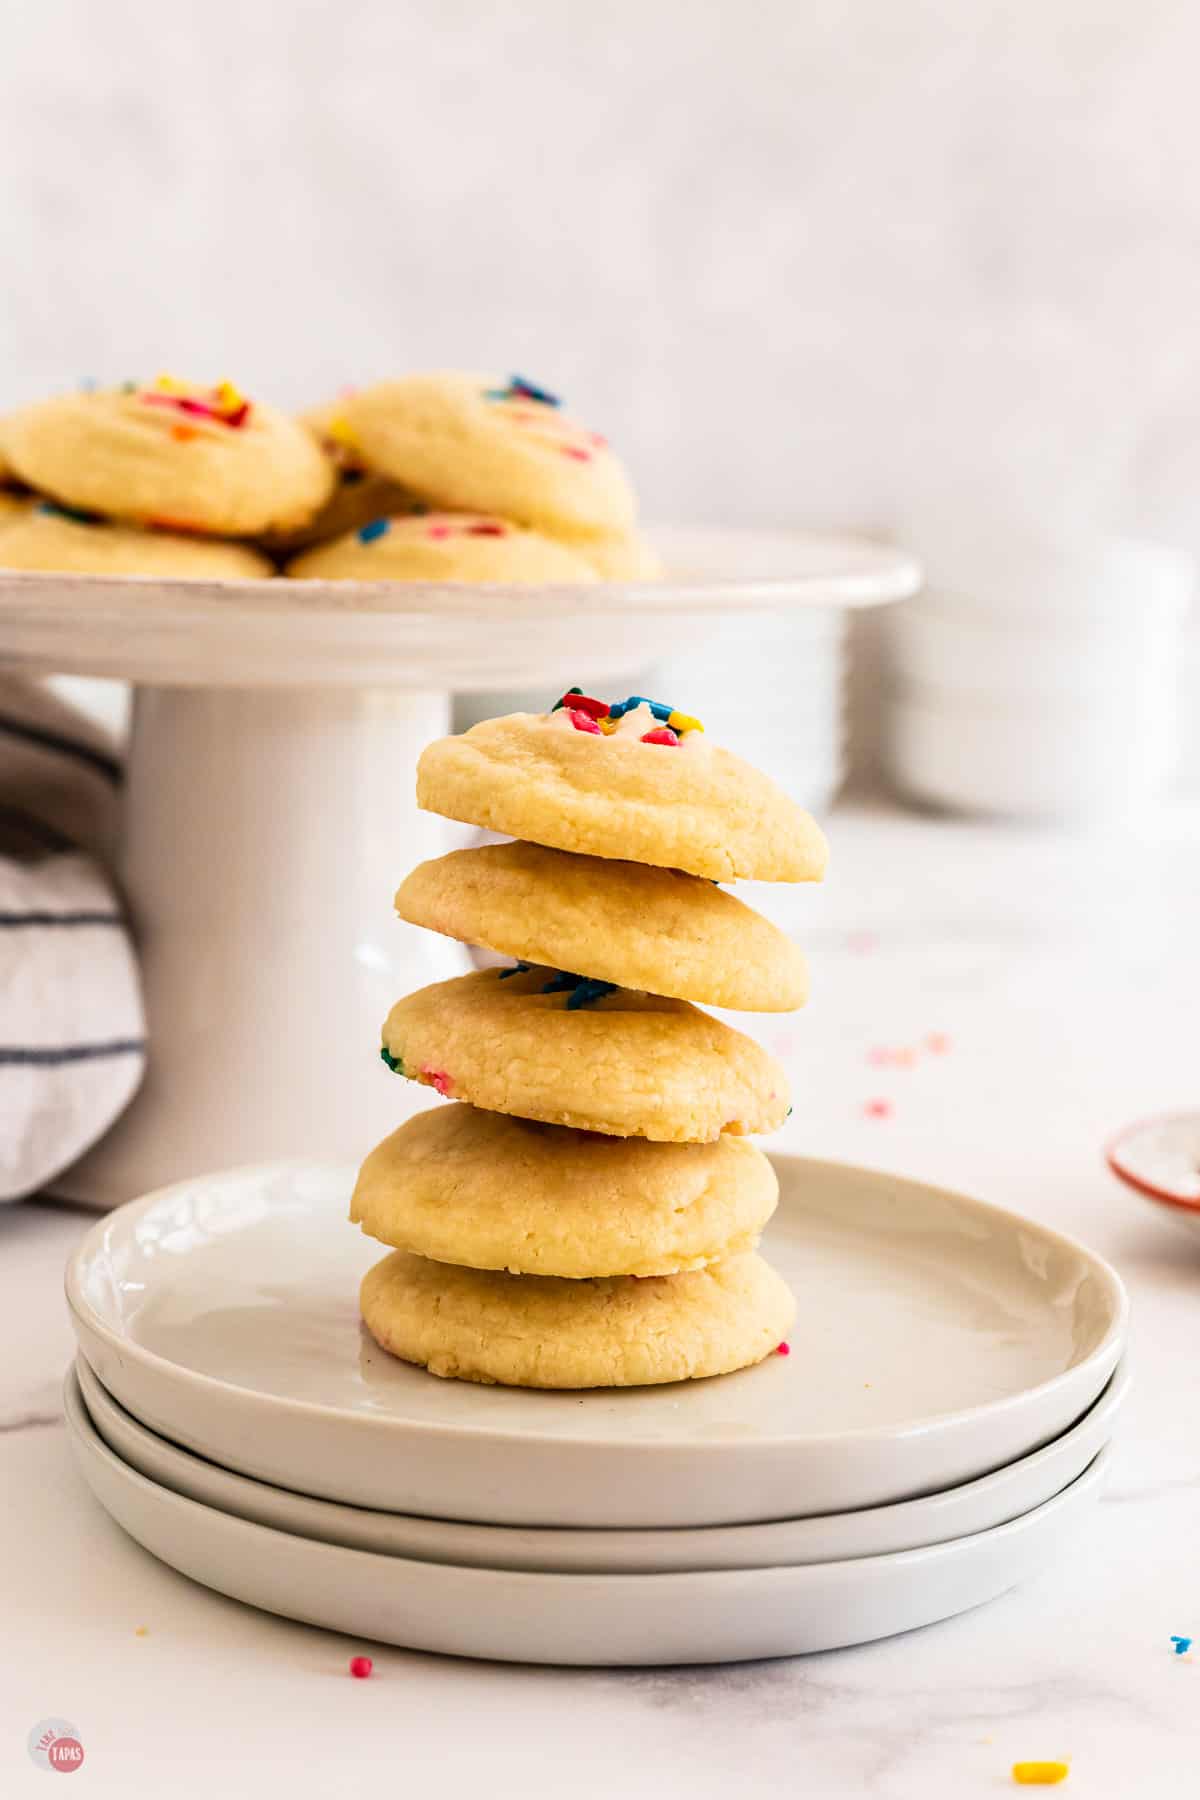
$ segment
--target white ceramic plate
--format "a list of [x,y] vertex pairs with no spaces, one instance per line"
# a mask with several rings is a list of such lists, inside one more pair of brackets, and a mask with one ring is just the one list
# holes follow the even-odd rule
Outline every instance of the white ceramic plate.
[[1126,1299],[1117,1275],[1085,1249],[1036,1223],[950,1192],[841,1165],[778,1157],[782,1195],[766,1249],[802,1298],[790,1356],[722,1379],[635,1390],[544,1393],[440,1381],[379,1351],[358,1321],[357,1282],[381,1249],[345,1224],[351,1172],[283,1164],[195,1179],[121,1208],[90,1231],[68,1267],[67,1292],[81,1349],[109,1392],[150,1429],[237,1472],[308,1495],[389,1511],[504,1525],[641,1528],[721,1525],[808,1516],[882,1505],[955,1486],[1010,1463],[1058,1436],[1090,1406],[1111,1376],[1125,1335]]
[[756,1525],[643,1531],[513,1528],[472,1525],[341,1506],[249,1480],[181,1450],[142,1426],[109,1395],[81,1356],[75,1370],[89,1418],[108,1447],[134,1470],[175,1492],[226,1513],[297,1536],[376,1553],[476,1567],[567,1573],[625,1574],[803,1565],[913,1550],[993,1528],[1031,1511],[1077,1479],[1107,1443],[1131,1382],[1122,1362],[1099,1400],[1076,1425],[1046,1448],[975,1482],[922,1499],[867,1511]]
[[422,1650],[506,1661],[596,1665],[673,1664],[744,1660],[837,1648],[934,1622],[992,1598],[1044,1567],[1075,1538],[1080,1518],[1100,1492],[1112,1452],[1105,1449],[1075,1483],[1037,1509],[992,1531],[909,1553],[788,1568],[631,1575],[557,1574],[476,1568],[377,1555],[271,1530],[186,1499],[129,1468],[103,1442],[88,1419],[73,1372],[65,1396],[69,1436],[83,1476],[102,1505],[135,1540],[175,1569],[218,1591],[271,1612],[352,1635]]

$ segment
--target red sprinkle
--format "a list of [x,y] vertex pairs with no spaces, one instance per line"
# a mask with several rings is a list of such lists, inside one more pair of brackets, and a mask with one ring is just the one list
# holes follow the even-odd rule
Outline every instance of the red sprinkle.
[[568,704],[572,710],[582,712],[596,719],[608,716],[610,710],[609,703],[581,694],[571,694],[564,697],[564,704]]
[[864,1115],[870,1118],[885,1119],[893,1116],[894,1108],[891,1101],[883,1098],[876,1098],[866,1102],[863,1109]]
[[436,524],[430,526],[427,531],[427,535],[430,539],[441,540],[448,538],[451,534],[451,529],[448,525]]
[[576,730],[595,735],[603,735],[600,727],[594,718],[585,712],[572,708],[567,710],[572,723]]
[[648,732],[642,736],[641,742],[649,744],[673,746],[678,744],[679,739],[675,731],[666,726],[662,726]]
[[777,1346],[776,1353],[782,1356],[786,1356],[790,1355],[790,1346],[787,1341],[783,1341]]
[[506,533],[506,527],[500,522],[482,521],[471,525],[467,529],[467,535],[479,537],[503,537]]
[[562,454],[577,460],[586,462],[592,460],[592,451],[573,445],[564,444],[560,446]]
[[442,1097],[449,1097],[451,1082],[451,1078],[447,1072],[426,1067],[422,1069],[421,1074],[429,1085],[433,1086]]
[[373,1669],[373,1660],[369,1657],[360,1655],[350,1659],[349,1666],[349,1672],[354,1679],[365,1679],[371,1676]]
[[590,440],[593,445],[599,448],[608,448],[608,440],[602,435],[598,433],[590,433]]
[[950,1050],[951,1044],[949,1036],[942,1032],[931,1032],[926,1039],[926,1046],[932,1054],[945,1054]]

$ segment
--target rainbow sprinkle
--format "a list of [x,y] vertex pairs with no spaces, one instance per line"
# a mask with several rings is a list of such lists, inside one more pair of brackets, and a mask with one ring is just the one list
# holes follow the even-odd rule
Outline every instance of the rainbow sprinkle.
[[1012,1767],[1012,1778],[1018,1785],[1054,1785],[1066,1779],[1070,1772],[1068,1763],[1058,1761],[1024,1761],[1015,1763]]
[[553,394],[517,374],[509,376],[507,388],[484,390],[485,398],[500,401],[519,399],[528,400],[555,408],[561,407],[561,400]]
[[557,971],[549,982],[543,985],[541,992],[547,994],[567,992],[566,1010],[578,1010],[595,1002],[616,989],[617,983],[584,977],[563,971]]
[[158,377],[153,387],[139,391],[138,397],[143,403],[173,408],[185,414],[201,418],[236,429],[244,427],[251,415],[251,404],[230,381],[223,381],[211,389],[196,388],[165,374]]
[[1191,1637],[1172,1635],[1170,1640],[1174,1648],[1174,1653],[1178,1656],[1184,1655],[1191,1649],[1193,1641]]
[[356,534],[362,544],[368,544],[386,535],[390,528],[390,521],[386,518],[381,518],[369,522],[361,527]]
[[405,1071],[401,1059],[392,1055],[386,1045],[380,1048],[380,1058],[393,1073],[404,1075]]
[[551,709],[551,715],[565,710],[574,728],[586,734],[607,736],[613,733],[622,719],[642,706],[647,708],[656,722],[655,728],[641,735],[640,741],[652,745],[677,746],[684,733],[703,732],[704,726],[697,717],[679,711],[670,704],[635,695],[611,704],[588,695],[574,686],[560,697]]

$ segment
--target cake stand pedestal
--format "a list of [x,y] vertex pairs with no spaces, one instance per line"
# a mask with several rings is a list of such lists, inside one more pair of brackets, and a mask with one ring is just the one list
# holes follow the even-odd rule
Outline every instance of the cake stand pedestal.
[[464,968],[462,950],[389,917],[388,897],[414,863],[446,847],[451,827],[414,807],[414,765],[424,745],[447,730],[449,692],[543,685],[548,702],[571,683],[602,689],[606,677],[656,660],[735,613],[753,634],[755,617],[793,606],[874,605],[915,592],[920,570],[907,554],[853,540],[801,534],[691,530],[654,533],[672,575],[660,584],[528,588],[266,581],[229,583],[0,573],[0,662],[31,672],[121,677],[136,684],[119,870],[142,956],[149,1042],[148,1075],[134,1103],[100,1145],[56,1184],[56,1191],[104,1208],[200,1171],[279,1156],[349,1161],[428,1100],[420,1090],[389,1075],[376,1056],[381,1020],[399,994]]

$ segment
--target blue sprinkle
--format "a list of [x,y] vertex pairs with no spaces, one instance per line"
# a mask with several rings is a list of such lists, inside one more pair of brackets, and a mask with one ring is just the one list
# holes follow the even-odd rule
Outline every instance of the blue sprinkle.
[[591,1004],[616,990],[616,983],[596,979],[582,979],[566,1002],[567,1010],[576,1010]]
[[549,994],[573,989],[581,983],[584,978],[567,972],[559,971],[553,976],[551,980],[543,985],[541,992]]
[[1194,1640],[1190,1637],[1172,1635],[1170,1640],[1175,1647],[1175,1655],[1184,1655],[1191,1647]]
[[511,967],[500,971],[499,979],[504,980],[520,973],[527,972],[531,966],[528,962],[518,961]]
[[610,709],[610,717],[619,718],[634,710],[641,704],[649,707],[655,718],[662,722],[667,722],[675,708],[669,704],[655,701],[641,695],[631,695],[623,701],[613,705]]
[[384,536],[389,530],[390,522],[386,517],[372,521],[360,528],[357,534],[360,541],[365,544],[370,543]]
[[66,519],[81,524],[92,525],[101,521],[101,515],[66,506],[50,500],[42,500],[35,510],[44,515]]
[[514,374],[509,377],[509,387],[512,394],[522,396],[556,408],[561,405],[561,400],[555,395],[518,375]]

